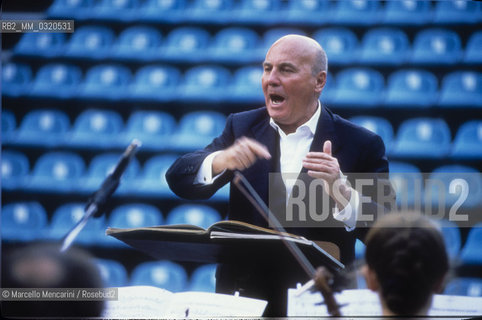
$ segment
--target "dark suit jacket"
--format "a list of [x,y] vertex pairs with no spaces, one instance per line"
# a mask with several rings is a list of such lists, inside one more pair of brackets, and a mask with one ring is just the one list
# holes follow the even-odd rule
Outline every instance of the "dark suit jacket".
[[[242,173],[268,206],[269,188],[269,172],[279,172],[279,134],[269,125],[269,116],[265,107],[257,109],[229,115],[224,132],[204,149],[182,156],[171,166],[166,175],[170,187],[178,196],[188,199],[206,199],[210,197],[220,188],[233,179],[233,172],[227,171],[211,185],[204,185],[194,184],[194,180],[201,165],[206,156],[215,151],[224,149],[232,145],[235,140],[243,136],[250,137],[266,145],[272,157],[270,160],[261,159]],[[338,159],[341,170],[344,174],[353,173],[361,173],[384,174],[388,173],[388,162],[386,157],[384,144],[379,136],[338,116],[323,106],[322,110],[310,151],[322,151],[324,142],[329,139],[332,143],[332,155]],[[286,231],[302,235],[309,239],[334,242],[340,249],[342,263],[350,263],[354,258],[354,246],[356,237],[362,238],[366,232],[365,225],[358,224],[354,232],[347,232],[342,223],[335,220],[330,216],[329,227],[312,228],[293,228]],[[231,183],[228,219],[239,220],[266,227],[267,223],[236,187]],[[366,206],[366,211],[375,211],[378,206],[375,202]],[[266,278],[262,277],[252,281],[259,281]],[[370,196],[375,191],[369,190]],[[260,298],[268,298],[261,294]],[[285,204],[285,197],[281,201]]]

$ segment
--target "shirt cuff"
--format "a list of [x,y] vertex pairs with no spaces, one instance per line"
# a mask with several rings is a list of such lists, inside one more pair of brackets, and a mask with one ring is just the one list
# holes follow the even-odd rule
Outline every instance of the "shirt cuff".
[[[339,211],[337,206],[335,206],[333,215],[334,219],[344,223],[346,231],[351,232],[356,228],[356,225],[358,214],[359,201],[360,197],[358,192],[352,188],[351,193],[350,199],[347,205],[342,209],[344,210]],[[341,177],[346,181],[346,177],[340,172]]]
[[215,156],[221,152],[223,151],[217,151],[210,154],[206,157],[202,163],[194,181],[194,183],[199,184],[208,185],[213,183],[217,178],[223,174],[226,170],[224,170],[219,174],[214,177],[212,177],[212,164]]

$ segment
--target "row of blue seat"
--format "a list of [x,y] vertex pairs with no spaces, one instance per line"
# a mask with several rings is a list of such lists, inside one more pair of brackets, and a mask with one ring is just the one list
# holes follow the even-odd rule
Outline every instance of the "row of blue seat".
[[[7,149],[2,154],[2,186],[3,190],[16,191],[21,190],[40,193],[81,194],[87,195],[98,189],[105,178],[112,170],[120,158],[120,154],[106,153],[94,157],[87,168],[80,155],[70,152],[47,152],[38,159],[31,170],[27,156],[21,152]],[[401,206],[412,206],[417,203],[428,205],[433,205],[433,210],[437,209],[441,200],[443,206],[452,207],[456,202],[462,208],[482,208],[482,178],[480,172],[474,168],[463,165],[450,165],[438,167],[431,172],[423,173],[416,167],[410,164],[402,162],[392,162],[390,176],[393,185],[397,194],[397,203]],[[123,182],[117,191],[117,195],[133,195],[141,197],[176,198],[168,187],[165,178],[166,171],[176,158],[174,155],[158,155],[148,159],[142,168],[135,158],[126,171]],[[214,200],[228,200],[228,185],[214,195]],[[461,193],[465,198],[460,201]],[[430,179],[431,183],[426,183],[426,179]]]
[[[247,66],[237,69],[233,76],[228,69],[217,65],[199,65],[187,70],[184,75],[175,67],[163,65],[148,65],[137,70],[134,77],[126,66],[114,64],[103,64],[90,67],[83,80],[80,68],[69,64],[47,64],[40,68],[32,81],[32,70],[26,64],[6,64],[2,71],[2,92],[4,96],[16,97],[23,96],[63,99],[67,98],[111,100],[116,101],[126,100],[135,101],[152,100],[162,102],[193,102],[198,101],[236,103],[264,103],[264,98],[261,85],[262,67]],[[440,90],[437,77],[431,72],[421,69],[400,69],[389,75],[386,81],[381,73],[371,68],[354,67],[342,69],[334,76],[329,72],[326,85],[321,98],[324,103],[353,108],[366,108],[379,106],[396,107],[428,107],[432,106],[451,107],[459,106],[473,108],[482,107],[482,72],[470,71],[455,71],[448,73],[441,79]]]
[[208,264],[202,265],[193,270],[190,277],[186,270],[181,264],[170,261],[163,260],[154,262],[143,262],[138,264],[129,275],[124,266],[119,262],[115,260],[105,259],[96,259],[95,262],[100,270],[105,286],[112,287],[145,285],[159,287],[173,292],[190,291],[215,292],[215,278],[216,264]]
[[[2,190],[17,191],[22,190],[41,194],[47,192],[65,194],[82,194],[87,196],[98,189],[106,177],[113,169],[120,158],[120,154],[104,153],[93,158],[88,169],[80,155],[70,152],[48,152],[42,155],[35,163],[31,171],[29,161],[26,155],[18,151],[6,150],[2,154]],[[165,173],[176,158],[172,155],[160,155],[149,158],[142,168],[136,158],[131,162],[125,174],[121,184],[115,195],[132,195],[142,197],[170,198],[178,199],[169,188],[165,179]],[[226,200],[228,196],[228,190],[226,186],[220,190],[213,196],[213,200]]]
[[[166,224],[170,225],[187,224],[207,228],[216,222],[222,220],[221,214],[211,206],[198,204],[189,204],[179,205],[170,210],[165,217],[157,206],[141,203],[130,203],[115,207],[109,214],[107,218],[103,215],[99,218],[94,218],[90,220],[75,240],[81,245],[112,247],[126,247],[124,243],[105,234],[106,227],[125,228],[133,228],[157,226]],[[70,202],[60,205],[51,215],[50,224],[48,220],[48,214],[40,202],[30,201],[21,201],[5,204],[2,208],[2,240],[7,241],[18,241],[25,242],[39,240],[59,240],[84,216],[85,203]]]
[[121,1],[107,0],[79,0],[75,1],[65,0],[56,0],[49,9],[47,14],[51,17],[62,18],[129,21],[146,21],[172,23],[228,23],[257,24],[274,24],[279,23],[321,25],[329,23],[335,24],[366,25],[378,23],[420,25],[430,23],[449,23],[470,24],[482,21],[482,15],[480,3],[473,1],[437,1],[433,6],[431,1],[417,1],[413,0],[401,1],[363,0],[339,1],[313,0],[292,0],[288,1],[280,0],[183,0],[169,1],[149,0],[145,1],[137,0],[125,0]]
[[[113,110],[87,109],[77,116],[72,127],[66,112],[58,110],[43,109],[31,111],[25,115],[18,126],[14,113],[6,109],[2,113],[2,142],[8,146],[32,146],[82,148],[124,148],[135,138],[141,141],[145,150],[182,152],[188,150],[203,148],[222,132],[226,119],[226,115],[213,111],[197,111],[184,114],[178,124],[172,115],[162,111],[132,111],[125,125],[120,114]],[[349,120],[379,135],[385,143],[387,154],[394,157],[411,158],[428,158],[433,159],[451,157],[455,159],[482,159],[482,120],[468,120],[458,128],[453,140],[447,122],[441,118],[414,118],[403,121],[395,137],[393,125],[385,118],[370,116],[356,116]]]
[[[275,28],[267,30],[261,38],[253,29],[241,27],[228,27],[220,30],[214,37],[207,30],[200,27],[179,27],[172,30],[164,37],[157,28],[146,26],[138,26],[128,27],[117,36],[110,27],[89,25],[78,28],[69,40],[64,33],[28,33],[23,36],[13,50],[16,56],[30,56],[52,58],[64,57],[99,60],[103,59],[134,60],[145,62],[163,61],[168,62],[185,62],[198,63],[219,62],[243,64],[250,63],[260,63],[273,42],[280,37],[287,34],[298,34],[307,35],[305,31],[295,28]],[[382,27],[367,29],[360,43],[354,30],[341,27],[330,27],[315,31],[310,35],[323,46],[332,65],[341,65],[354,63],[382,65],[423,64],[442,64],[453,65],[459,63],[482,64],[482,31],[474,31],[470,36],[464,50],[460,37],[456,31],[442,28],[420,29],[415,36],[412,47],[408,36],[402,29]]]

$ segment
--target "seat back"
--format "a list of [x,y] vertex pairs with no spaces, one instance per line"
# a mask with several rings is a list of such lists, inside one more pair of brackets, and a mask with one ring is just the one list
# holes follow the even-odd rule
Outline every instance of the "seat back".
[[131,228],[148,227],[155,226],[163,224],[163,218],[162,214],[157,207],[152,205],[137,203],[131,203],[118,206],[111,212],[108,221],[108,227],[125,228]]
[[72,96],[76,91],[81,81],[82,75],[80,68],[73,65],[56,63],[54,64],[48,64],[40,68],[37,73],[34,81],[32,94],[49,96],[59,98],[67,98]]
[[226,119],[224,115],[218,112],[212,111],[196,111],[184,114],[180,120],[178,128],[179,132],[184,135],[195,136],[214,137],[220,134],[224,128]]
[[64,52],[65,47],[66,35],[65,33],[26,33],[22,35],[20,40],[14,48],[14,52],[19,55],[33,55],[47,57],[57,56]]
[[356,67],[345,69],[339,72],[336,77],[336,91],[332,103],[354,107],[372,107],[378,105],[382,100],[384,92],[384,79],[380,72],[370,68],[363,68]]
[[57,110],[33,110],[25,115],[22,121],[18,132],[17,143],[37,145],[55,146],[64,142],[67,133],[70,129],[70,121],[65,112]]
[[10,190],[11,189],[16,189],[23,186],[26,181],[30,168],[29,161],[27,157],[24,153],[18,151],[8,150],[3,150],[1,156],[1,175],[2,189]]
[[387,90],[387,96],[385,102],[389,107],[405,107],[410,106],[429,107],[435,104],[438,98],[438,81],[435,75],[429,71],[418,69],[400,69],[390,75],[388,79]]
[[465,56],[464,61],[467,63],[481,63],[482,61],[482,31],[475,31],[470,37],[467,42],[467,44],[465,50]]
[[482,72],[466,71],[455,71],[445,75],[442,81],[440,92],[440,96],[439,105],[443,107],[468,107],[470,108],[482,106]]
[[74,123],[71,142],[76,145],[85,145],[87,144],[91,146],[111,146],[117,142],[118,134],[123,130],[123,121],[121,117],[117,112],[109,110],[87,109],[80,114],[76,119]]
[[135,111],[130,116],[126,125],[126,131],[127,139],[131,140],[134,138],[139,138],[143,143],[152,139],[152,142],[157,141],[162,143],[167,138],[175,131],[177,123],[173,116],[169,113],[158,111]]
[[58,186],[59,188],[63,184],[76,185],[78,181],[83,175],[85,171],[85,164],[82,158],[77,154],[70,152],[49,152],[42,155],[36,162],[33,171],[33,179],[40,178],[39,186],[42,186],[42,183],[48,183],[53,187]]
[[434,13],[434,23],[449,24],[470,24],[479,22],[482,15],[482,8],[479,2],[473,1],[464,1],[438,1],[435,6]]
[[427,0],[406,0],[404,1],[389,1],[385,3],[385,8],[383,18],[383,23],[387,24],[404,25],[423,25],[432,21],[432,8],[431,1]]
[[[463,264],[472,265],[482,265],[482,250],[481,246],[482,240],[482,223],[479,222],[472,227],[469,232],[466,242],[463,247],[461,253],[460,259]],[[482,295],[482,293],[479,293],[479,296]]]
[[176,224],[187,224],[199,226],[206,229],[214,223],[222,220],[222,219],[218,211],[213,208],[208,206],[202,205],[181,205],[176,207],[170,211],[167,217],[167,224],[171,225]]
[[472,120],[464,123],[458,130],[456,136],[454,140],[452,152],[452,157],[464,159],[482,159],[482,148],[479,146],[482,146],[482,120]]
[[203,265],[196,268],[193,272],[190,278],[189,285],[189,291],[213,292],[215,292],[215,287],[216,279],[215,275],[216,271],[216,264],[206,264],[208,265]]
[[420,208],[423,203],[424,179],[419,168],[412,164],[404,162],[390,161],[389,166],[389,176],[390,182],[396,194],[396,198],[397,206],[403,209]]
[[183,267],[176,263],[168,261],[158,261],[154,262],[145,262],[136,266],[132,272],[131,276],[130,285],[147,285],[159,287],[174,292],[179,292],[185,290],[187,283],[187,274]]
[[29,92],[32,78],[32,72],[30,66],[25,64],[9,62],[2,66],[2,94],[6,96],[18,96]]
[[153,54],[158,54],[160,50],[162,41],[162,35],[158,30],[152,27],[142,26],[134,26],[126,29],[119,35],[117,42],[117,54],[125,57],[138,58],[146,57],[147,58],[152,57]]
[[334,8],[333,12],[333,16],[331,18],[331,22],[337,24],[365,25],[377,23],[380,19],[381,15],[380,12],[380,1],[376,0],[375,1],[369,0],[349,0],[347,1],[337,1]]
[[43,236],[43,233],[47,223],[47,215],[45,209],[40,203],[32,201],[33,202],[22,201],[3,205],[1,217],[2,229],[2,240],[11,241],[24,241],[41,240]]
[[452,259],[456,259],[460,253],[461,243],[461,234],[458,225],[454,222],[447,219],[441,219],[437,221],[443,236],[448,255]]
[[330,63],[341,64],[346,64],[354,61],[356,57],[356,53],[359,45],[358,39],[354,32],[350,29],[342,27],[328,27],[326,28],[320,29],[314,32],[313,37],[324,49],[329,59]]
[[112,45],[115,39],[115,35],[112,29],[102,26],[80,26],[75,32],[67,44],[66,55],[71,56],[91,58],[102,58],[108,56],[110,53]]
[[373,28],[366,32],[361,43],[361,52],[360,61],[364,63],[376,63],[393,64],[398,65],[404,63],[408,57],[409,41],[405,32],[398,28]]
[[476,297],[482,297],[482,279],[478,278],[459,277],[451,280],[447,285],[445,289],[444,294],[451,295],[465,296]]
[[393,128],[391,124],[387,119],[378,117],[368,116],[358,116],[350,118],[350,121],[363,127],[379,135],[382,139],[388,152],[389,148],[390,149],[393,138]]
[[99,270],[102,278],[104,287],[121,287],[127,285],[128,281],[128,277],[126,269],[123,264],[115,260],[108,259],[104,259],[96,258],[95,263]]
[[446,29],[436,28],[421,30],[416,35],[413,44],[413,53],[411,59],[413,63],[434,64],[453,64],[458,62],[461,58],[461,41],[459,35],[454,31]]
[[446,156],[449,151],[451,139],[450,129],[444,119],[428,118],[415,118],[406,120],[400,125],[397,136],[394,151],[398,156],[415,157],[427,157],[429,158]]

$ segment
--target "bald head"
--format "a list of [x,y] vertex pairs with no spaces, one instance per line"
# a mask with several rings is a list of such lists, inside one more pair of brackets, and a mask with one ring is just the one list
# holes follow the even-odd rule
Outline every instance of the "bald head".
[[305,36],[293,34],[288,35],[284,36],[274,42],[270,49],[271,49],[277,46],[284,46],[288,48],[296,54],[305,58],[311,60],[312,70],[313,75],[315,76],[319,74],[319,72],[323,71],[327,72],[327,58],[326,54],[324,50],[318,42],[311,38]]

